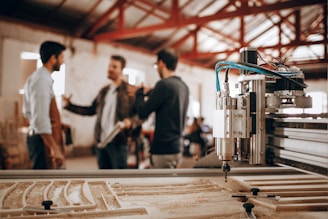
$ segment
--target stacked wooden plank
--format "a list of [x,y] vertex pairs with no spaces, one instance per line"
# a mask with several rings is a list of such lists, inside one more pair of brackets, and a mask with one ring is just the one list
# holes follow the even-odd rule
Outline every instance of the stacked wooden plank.
[[[252,204],[266,207],[278,211],[328,211],[328,178],[324,176],[307,174],[300,174],[298,175],[277,175],[245,176],[235,176],[231,178],[240,184],[240,189],[239,193],[247,196],[247,202],[254,203]],[[258,195],[254,195],[250,192],[252,188],[258,188],[259,190]]]

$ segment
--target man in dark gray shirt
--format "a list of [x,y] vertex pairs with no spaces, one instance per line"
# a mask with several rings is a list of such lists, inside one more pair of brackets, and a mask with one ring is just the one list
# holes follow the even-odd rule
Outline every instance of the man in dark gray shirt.
[[141,119],[147,118],[153,111],[156,115],[154,136],[150,149],[152,165],[153,168],[176,168],[182,162],[182,133],[184,128],[186,115],[189,102],[189,89],[179,76],[175,76],[175,71],[178,61],[177,53],[171,49],[164,49],[157,53],[157,61],[155,65],[161,78],[161,80],[157,82],[154,88],[149,93],[147,100],[145,102],[145,96],[143,88],[138,89],[136,93],[136,106],[138,114]]

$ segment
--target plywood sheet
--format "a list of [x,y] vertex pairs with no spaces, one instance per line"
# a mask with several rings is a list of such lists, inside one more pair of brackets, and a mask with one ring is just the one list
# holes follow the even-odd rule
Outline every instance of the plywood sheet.
[[[235,176],[229,177],[226,184],[223,176],[211,177],[139,177],[135,175],[127,178],[84,178],[46,179],[19,179],[15,180],[7,179],[0,180],[0,218],[90,218],[143,218],[147,219],[154,218],[193,218],[208,219],[246,218],[243,202],[231,196],[237,192],[249,195],[248,188],[252,181],[250,177]],[[253,211],[257,218],[271,218],[275,219],[286,218],[297,218],[301,219],[314,218],[325,218],[327,212],[320,210],[328,196],[324,196],[316,194],[300,202],[301,197],[295,196],[293,198],[286,196],[279,201],[261,197],[257,198],[250,197],[248,201],[255,204]],[[52,200],[54,204],[50,207],[58,213],[40,214],[32,214],[25,209],[27,205],[29,210],[35,208],[42,209],[41,202],[45,200]],[[255,181],[268,181],[263,178],[255,176]],[[284,177],[275,176],[279,179],[292,180]],[[304,179],[318,180],[310,177]]]

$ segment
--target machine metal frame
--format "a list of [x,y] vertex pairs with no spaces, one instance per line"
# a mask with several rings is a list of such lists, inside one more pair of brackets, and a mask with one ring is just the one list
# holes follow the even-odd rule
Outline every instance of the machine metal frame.
[[[243,48],[240,50],[241,58],[241,62],[236,63],[227,61],[218,62],[216,66],[217,86],[216,109],[214,112],[213,129],[213,136],[215,139],[216,152],[219,160],[223,161],[222,168],[226,175],[230,170],[230,166],[228,162],[232,160],[247,161],[251,165],[262,165],[266,163],[266,118],[275,114],[279,109],[292,107],[299,108],[307,108],[312,107],[312,101],[311,97],[306,96],[304,90],[307,86],[304,82],[304,75],[302,71],[296,67],[291,67],[283,63],[263,63],[269,65],[271,69],[257,65],[257,59],[260,55],[255,48]],[[237,86],[240,92],[234,98],[230,95],[228,78],[229,70],[233,68],[240,69],[240,75]],[[222,69],[226,69],[225,80],[223,84],[223,89],[220,88],[219,73]]]

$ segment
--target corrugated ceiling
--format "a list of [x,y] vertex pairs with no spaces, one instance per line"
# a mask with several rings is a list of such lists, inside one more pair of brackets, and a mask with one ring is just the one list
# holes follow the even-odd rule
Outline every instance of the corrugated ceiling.
[[327,37],[327,0],[249,0],[149,0],[0,0],[0,19],[23,22],[29,25],[36,25],[40,28],[49,29],[72,36],[103,42],[111,43],[139,51],[154,54],[162,48],[167,46],[176,48],[180,53],[182,60],[190,64],[213,69],[218,60],[239,61],[239,49],[243,47],[257,47],[267,61],[272,61],[273,57],[288,57],[288,64],[296,65],[305,70],[307,78],[327,77]]

